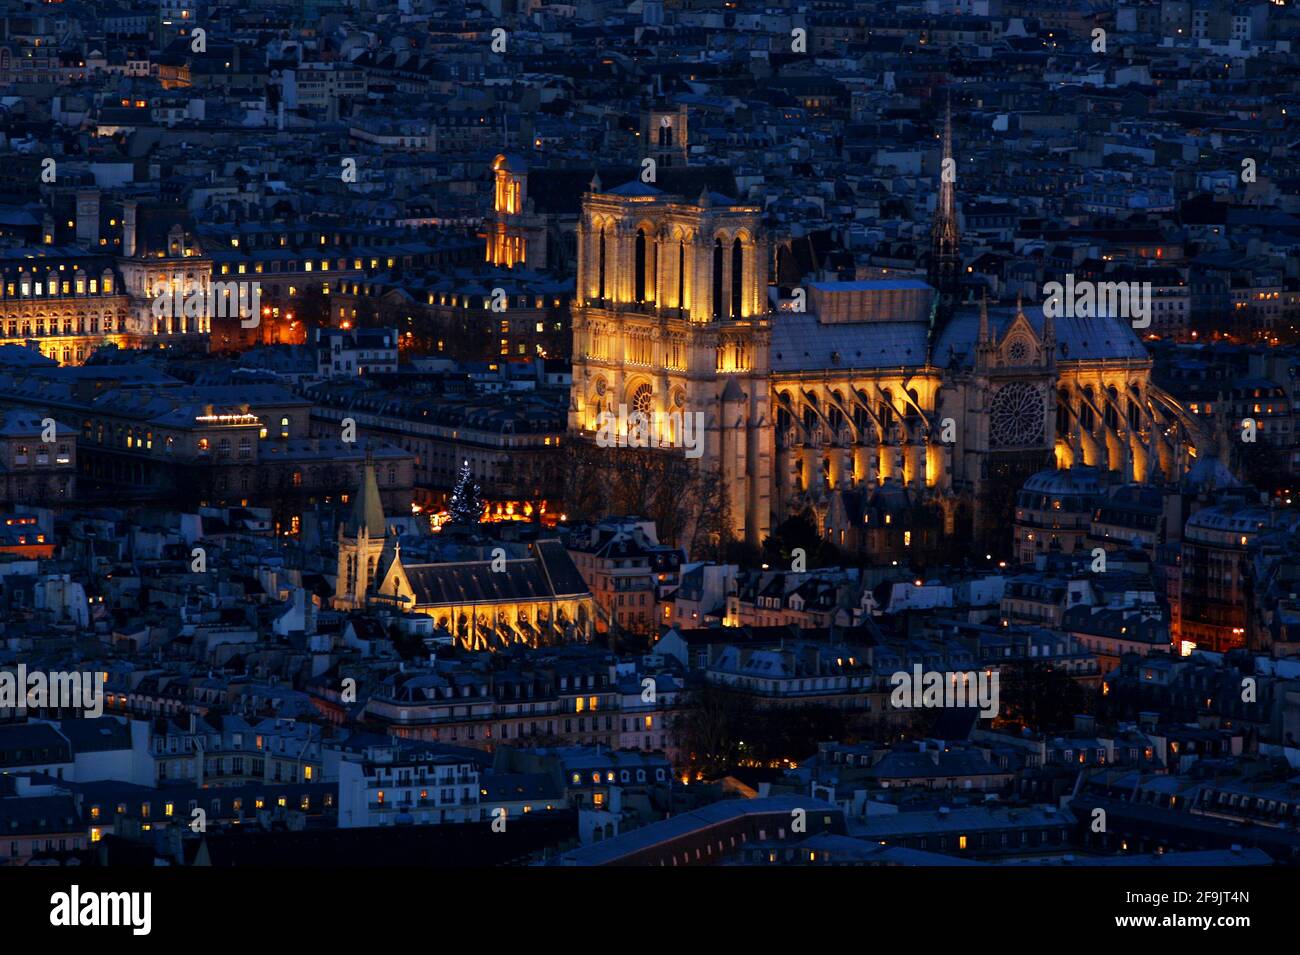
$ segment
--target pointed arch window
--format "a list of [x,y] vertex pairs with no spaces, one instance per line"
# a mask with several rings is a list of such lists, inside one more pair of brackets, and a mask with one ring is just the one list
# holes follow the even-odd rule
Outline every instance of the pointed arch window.
[[606,238],[606,231],[603,226],[600,231],[599,244],[599,289],[598,298],[603,301],[606,297],[606,265],[607,261]]
[[719,237],[715,242],[713,251],[712,272],[712,317],[716,320],[721,319],[723,312],[723,274],[724,254],[723,245]]
[[1082,428],[1090,432],[1092,431],[1095,425],[1095,416],[1092,408],[1094,396],[1091,386],[1085,386],[1083,393],[1083,399],[1080,404],[1079,411],[1079,419]]
[[643,229],[638,229],[636,233],[635,246],[635,302],[642,303],[646,302],[647,272],[647,248],[646,237]]
[[679,240],[678,256],[677,279],[677,306],[680,310],[686,307],[684,291],[686,267],[685,244],[684,239]]
[[1058,435],[1066,435],[1071,431],[1070,411],[1069,407],[1070,399],[1068,391],[1061,389],[1057,395],[1057,404],[1056,427]]
[[1113,429],[1117,429],[1119,425],[1119,416],[1118,407],[1119,397],[1117,389],[1112,386],[1106,389],[1106,402],[1103,411],[1104,419],[1107,427]]
[[744,283],[744,253],[743,246],[739,237],[733,241],[732,248],[731,301],[731,317],[738,318],[742,315],[743,287]]

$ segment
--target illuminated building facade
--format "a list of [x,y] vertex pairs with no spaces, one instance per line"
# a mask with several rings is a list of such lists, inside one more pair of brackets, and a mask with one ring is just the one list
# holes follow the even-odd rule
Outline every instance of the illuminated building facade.
[[414,612],[433,617],[436,626],[467,650],[495,650],[521,643],[532,647],[591,640],[594,621],[594,603],[589,589],[562,544],[548,539],[528,544],[528,557],[504,559],[499,567],[493,560],[420,564],[403,562],[399,537],[387,529],[374,462],[368,457],[349,519],[339,525],[337,574],[333,604],[337,609],[385,608],[397,612]]
[[135,343],[128,320],[130,302],[111,255],[87,254],[78,248],[41,246],[0,251],[0,343],[30,347],[63,364],[82,364],[97,347],[110,343],[125,347]]
[[836,496],[888,486],[907,489],[911,502],[939,507],[945,533],[997,530],[1024,479],[1045,467],[1087,464],[1137,482],[1183,474],[1202,429],[1150,379],[1151,359],[1127,321],[1109,317],[1052,319],[1039,308],[988,308],[937,321],[932,287],[919,281],[813,282],[768,308],[768,241],[759,210],[705,191],[695,202],[635,180],[606,192],[598,176],[590,183],[580,223],[569,431],[589,440],[596,438],[601,413],[627,409],[660,415],[657,432],[670,412],[703,413],[704,451],[695,464],[720,477],[731,533],[756,544],[789,515],[811,508],[822,532],[837,537],[832,514],[857,514],[859,507],[833,507]]
[[771,332],[767,294],[768,244],[760,210],[704,189],[696,199],[672,195],[637,180],[605,192],[598,176],[592,180],[578,227],[577,289],[574,308],[573,382],[569,415],[569,429],[591,440],[599,429],[602,412],[617,416],[622,408],[655,416],[654,439],[683,453],[683,415],[702,415],[703,450],[697,465],[718,474],[728,493],[726,521],[737,536],[758,545],[770,530],[773,450],[769,352]]

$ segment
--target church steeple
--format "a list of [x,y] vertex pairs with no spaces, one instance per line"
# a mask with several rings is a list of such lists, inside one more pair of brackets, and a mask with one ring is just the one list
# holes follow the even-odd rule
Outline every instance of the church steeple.
[[360,484],[348,518],[338,525],[338,560],[334,604],[337,609],[355,609],[364,607],[371,590],[379,584],[378,574],[387,539],[387,530],[382,502],[376,477],[373,450],[368,447]]
[[379,491],[375,470],[373,448],[367,448],[362,479],[344,532],[350,537],[357,537],[363,529],[371,539],[381,539],[387,534],[382,499]]
[[[940,194],[936,210],[935,233],[945,238],[958,239],[955,199],[955,163],[952,146],[951,105],[950,96],[946,105],[943,138],[943,156],[941,165]],[[945,174],[948,169],[954,169],[953,174]]]
[[938,318],[941,323],[950,318],[956,306],[961,274],[960,237],[956,208],[955,191],[956,167],[952,145],[951,105],[950,98],[946,107],[943,137],[943,156],[940,169],[940,190],[931,231],[931,245],[926,279],[938,291]]

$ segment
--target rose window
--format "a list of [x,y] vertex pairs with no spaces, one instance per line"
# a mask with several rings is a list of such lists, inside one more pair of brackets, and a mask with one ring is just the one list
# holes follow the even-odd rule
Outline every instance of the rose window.
[[1032,445],[1040,443],[1045,417],[1042,396],[1037,388],[1024,382],[1013,382],[999,389],[994,396],[990,410],[990,433],[992,446],[1006,448]]

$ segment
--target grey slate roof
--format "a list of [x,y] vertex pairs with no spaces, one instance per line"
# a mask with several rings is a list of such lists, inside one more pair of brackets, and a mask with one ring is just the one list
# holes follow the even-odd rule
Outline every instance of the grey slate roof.
[[[1053,320],[1057,344],[1057,362],[1111,359],[1147,360],[1149,355],[1128,321],[1109,317],[1086,318],[1060,317]],[[971,362],[979,327],[979,316],[976,310],[957,314],[942,330],[934,350],[935,364],[946,365],[950,361],[950,348],[964,365]],[[1015,307],[989,307],[990,331],[999,338],[1015,317]],[[1041,340],[1043,334],[1044,318],[1041,305],[1025,304],[1024,309],[1025,316]]]
[[820,324],[813,313],[783,313],[774,316],[771,344],[771,368],[775,373],[809,371],[838,367],[847,368],[882,368],[925,365],[928,325],[922,322],[875,322],[832,324]]

